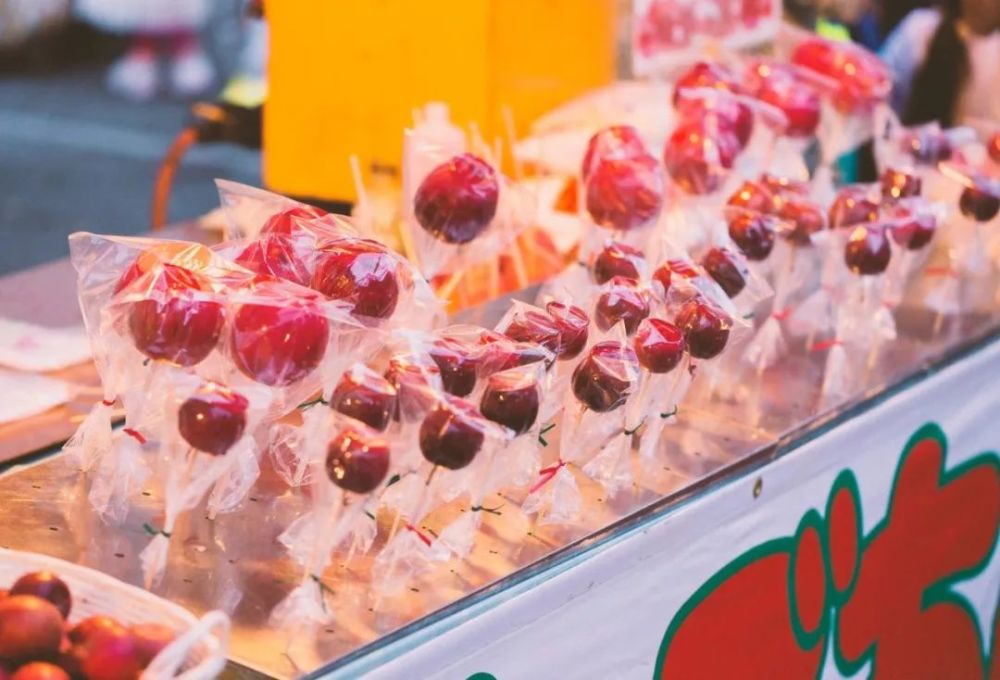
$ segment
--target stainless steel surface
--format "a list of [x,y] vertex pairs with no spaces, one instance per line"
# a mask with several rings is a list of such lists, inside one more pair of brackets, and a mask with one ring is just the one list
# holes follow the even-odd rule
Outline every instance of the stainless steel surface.
[[[825,355],[797,348],[780,366],[763,374],[731,382],[731,389],[716,394],[709,407],[704,387],[681,407],[676,427],[666,429],[658,469],[637,469],[637,482],[631,490],[606,499],[597,486],[577,475],[587,500],[584,520],[577,526],[536,526],[519,511],[516,499],[498,498],[502,515],[486,515],[473,554],[465,561],[453,560],[415,583],[405,595],[376,604],[366,586],[371,561],[388,534],[389,518],[379,516],[379,536],[370,556],[355,557],[346,567],[339,558],[323,579],[335,592],[329,600],[337,615],[336,623],[312,636],[300,631],[277,631],[268,626],[269,611],[299,582],[300,572],[284,556],[275,538],[303,506],[301,497],[283,488],[267,470],[241,511],[209,521],[202,512],[191,512],[174,533],[167,576],[155,592],[198,612],[218,607],[231,613],[234,623],[232,660],[273,676],[288,677],[377,651],[384,643],[526,577],[594,548],[634,523],[670,512],[676,506],[769,461],[819,431],[866,399],[877,399],[942,362],[956,358],[973,343],[997,338],[1000,318],[976,317],[945,326],[937,340],[930,340],[932,320],[927,314],[899,315],[900,339],[884,352],[857,399],[821,416],[808,417],[817,399]],[[159,490],[153,487],[143,494],[121,527],[106,526],[90,512],[86,497],[87,481],[56,456],[32,466],[10,470],[0,478],[0,546],[37,551],[94,567],[131,583],[140,583],[139,553],[150,539],[142,525],[158,523]],[[458,509],[446,506],[423,524],[429,532],[440,528]],[[759,398],[745,398],[759,388]]]

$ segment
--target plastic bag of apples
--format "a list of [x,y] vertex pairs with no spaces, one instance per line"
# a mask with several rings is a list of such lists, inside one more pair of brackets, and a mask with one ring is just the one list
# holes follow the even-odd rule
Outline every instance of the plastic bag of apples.
[[96,571],[37,554],[0,550],[0,649],[0,678],[15,680],[67,680],[78,677],[87,680],[157,680],[180,677],[190,680],[207,680],[220,674],[226,662],[230,622],[226,615],[215,610],[199,620],[183,608]]

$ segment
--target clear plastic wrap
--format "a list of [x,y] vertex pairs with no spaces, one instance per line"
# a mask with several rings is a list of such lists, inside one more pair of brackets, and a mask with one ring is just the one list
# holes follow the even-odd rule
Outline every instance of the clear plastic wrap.
[[628,232],[648,226],[658,219],[663,202],[664,178],[662,166],[647,150],[637,131],[630,126],[614,126],[597,131],[590,139],[582,164],[581,175],[585,208],[593,223],[605,229],[621,232]]
[[438,157],[440,149],[422,149],[436,163],[423,178],[411,178],[417,184],[411,216],[407,221],[407,233],[420,269],[427,278],[443,274],[457,274],[501,251],[516,238],[520,230],[526,227],[534,209],[530,196],[507,181],[489,160],[481,156],[467,153],[451,157]]
[[216,184],[220,197],[221,204],[227,219],[230,239],[255,238],[259,235],[275,234],[287,237],[296,236],[302,228],[329,230],[336,233],[355,234],[354,229],[346,218],[328,213],[321,209],[263,189],[227,180],[216,179]]

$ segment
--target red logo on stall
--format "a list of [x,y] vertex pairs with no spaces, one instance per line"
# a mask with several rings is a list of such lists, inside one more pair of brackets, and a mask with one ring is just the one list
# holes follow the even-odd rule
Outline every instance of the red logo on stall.
[[802,518],[794,535],[765,542],[737,558],[706,582],[677,613],[663,638],[656,666],[656,678],[818,678],[823,668],[830,648],[842,675],[853,675],[869,663],[868,678],[966,678],[1000,680],[1000,615],[996,616],[992,633],[985,636],[973,607],[953,586],[982,572],[994,553],[1000,528],[1000,457],[988,452],[945,471],[947,440],[938,425],[930,424],[918,430],[905,447],[896,472],[886,517],[866,535],[862,531],[862,511],[856,478],[850,470],[843,471],[833,484],[823,514],[812,508]]

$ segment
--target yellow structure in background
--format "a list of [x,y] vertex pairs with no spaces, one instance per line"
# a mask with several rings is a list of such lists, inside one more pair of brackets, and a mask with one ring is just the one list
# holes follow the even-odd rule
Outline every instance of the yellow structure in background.
[[400,167],[403,129],[412,125],[412,110],[433,99],[449,103],[453,121],[467,130],[470,123],[477,123],[488,141],[504,134],[503,107],[510,106],[520,135],[537,116],[589,89],[612,81],[615,73],[616,0],[281,0],[265,5],[271,32],[269,91],[264,120],[264,180],[271,189],[296,196],[349,201],[356,199],[348,157],[357,153],[366,176],[373,166]]

